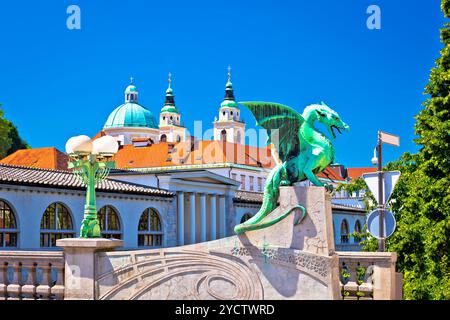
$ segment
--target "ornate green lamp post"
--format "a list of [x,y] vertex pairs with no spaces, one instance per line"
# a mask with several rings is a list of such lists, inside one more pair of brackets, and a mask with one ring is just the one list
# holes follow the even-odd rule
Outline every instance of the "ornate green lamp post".
[[105,136],[93,141],[84,135],[73,137],[68,140],[66,144],[66,151],[69,156],[69,161],[68,165],[69,169],[73,169],[73,173],[87,186],[86,201],[84,212],[84,217],[80,232],[80,238],[97,238],[101,237],[101,233],[97,215],[95,186],[107,177],[111,168],[114,168],[114,162],[110,160],[118,150],[118,142],[112,136]]

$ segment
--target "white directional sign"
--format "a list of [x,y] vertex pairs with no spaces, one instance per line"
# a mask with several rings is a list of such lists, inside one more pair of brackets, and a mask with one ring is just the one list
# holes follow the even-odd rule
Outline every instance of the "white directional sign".
[[[401,172],[399,171],[388,171],[383,173],[383,183],[384,203],[388,202],[394,188],[400,176]],[[378,188],[378,175],[377,171],[372,173],[363,173],[363,177],[369,189],[372,193],[375,199],[378,204],[380,203]]]
[[380,134],[380,138],[383,143],[386,143],[398,147],[400,144],[400,140],[399,136],[380,131],[379,134]]

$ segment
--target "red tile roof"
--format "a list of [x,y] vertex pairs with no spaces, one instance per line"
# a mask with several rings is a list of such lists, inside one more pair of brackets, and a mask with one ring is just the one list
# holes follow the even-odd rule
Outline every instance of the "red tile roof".
[[131,145],[126,145],[120,149],[114,158],[117,168],[142,168],[172,166],[209,164],[230,163],[267,168],[272,168],[275,164],[275,160],[271,157],[270,148],[261,148],[226,142],[205,140],[192,142],[190,141],[177,143],[163,142],[143,147],[135,147]]
[[[149,168],[188,165],[216,164],[230,163],[271,169],[277,164],[271,154],[270,147],[257,147],[219,141],[204,140],[202,141],[189,141],[177,143],[163,142],[147,146],[138,147],[131,145],[126,145],[120,148],[114,158],[117,169]],[[45,148],[27,149],[19,150],[0,161],[1,164],[60,170],[67,170],[68,155],[53,147]],[[344,177],[340,166],[330,166],[316,176],[336,181],[345,181],[347,176],[352,179],[360,177],[363,173],[376,171],[374,167],[358,168],[348,168],[346,177]],[[94,137],[97,138],[104,135],[102,130]]]
[[317,174],[318,177],[327,179],[335,181],[344,181],[347,179],[343,177],[342,176],[339,168],[328,166],[330,167],[325,168],[325,170],[324,171]]
[[64,153],[53,147],[45,147],[47,148],[23,149],[19,150],[1,160],[0,161],[1,164],[6,164],[48,169],[63,170],[67,169],[68,156]]
[[363,172],[364,173],[376,172],[378,170],[374,167],[360,167],[358,168],[347,168],[347,176],[353,180],[354,180],[362,176]]

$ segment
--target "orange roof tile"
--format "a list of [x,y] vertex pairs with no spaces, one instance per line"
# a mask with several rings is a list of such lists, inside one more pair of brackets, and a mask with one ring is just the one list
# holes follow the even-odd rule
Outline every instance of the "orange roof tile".
[[224,163],[233,163],[258,167],[271,168],[275,165],[275,161],[271,156],[270,149],[266,148],[261,148],[226,142],[204,140],[191,143],[191,141],[181,142],[177,143],[163,142],[143,147],[135,147],[130,145],[126,145],[120,149],[114,158],[117,168],[134,168],[157,167],[185,165],[192,165]]
[[330,167],[325,168],[325,170],[324,171],[317,174],[316,175],[321,178],[329,179],[335,181],[343,181],[347,180],[345,178],[341,176],[339,168],[328,166]]
[[39,168],[46,169],[67,170],[68,156],[64,153],[53,147],[45,147],[47,148],[23,149],[19,150],[1,160],[0,159],[0,163],[5,164]]
[[106,135],[106,133],[102,130],[100,131],[93,137],[92,136],[92,141],[93,141]]
[[364,173],[376,172],[378,170],[374,167],[361,167],[359,168],[347,168],[347,175],[353,180],[358,178],[362,176],[363,172]]

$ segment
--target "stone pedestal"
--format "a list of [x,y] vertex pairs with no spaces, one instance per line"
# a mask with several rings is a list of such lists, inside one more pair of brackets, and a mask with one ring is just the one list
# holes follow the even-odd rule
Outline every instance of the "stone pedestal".
[[335,249],[332,219],[331,200],[331,195],[322,187],[311,187],[295,186],[293,187],[280,187],[279,206],[267,216],[265,217],[263,221],[271,220],[281,215],[289,210],[299,204],[305,207],[307,211],[304,219],[297,225],[293,224],[302,216],[302,212],[299,208],[293,212],[283,220],[270,227],[264,229],[247,232],[239,237],[244,245],[250,245],[258,247],[262,247],[265,245],[294,249],[319,255],[330,256],[334,254]]
[[57,240],[56,245],[64,249],[65,257],[65,299],[88,300],[95,299],[95,253],[102,251],[111,251],[118,247],[123,246],[123,240],[113,240],[98,238],[93,238],[89,239],[83,238],[69,238]]
[[[295,186],[291,187],[280,187],[279,206],[264,218],[262,222],[277,218],[293,208],[300,205],[306,208],[306,214],[299,224],[295,224],[303,215],[302,209],[296,209],[284,219],[267,228],[247,232],[238,236],[240,243],[247,251],[262,248],[264,255],[270,257],[273,262],[286,260],[295,262],[297,268],[302,269],[301,276],[290,279],[281,275],[277,275],[278,281],[287,282],[297,279],[297,287],[291,291],[296,291],[295,299],[339,299],[340,291],[338,257],[335,251],[332,219],[331,196],[323,187],[314,187]],[[265,287],[265,298],[272,299],[287,298],[282,291],[269,290],[269,281],[264,280],[274,278],[274,274],[279,272],[275,267],[270,270],[267,263],[260,263],[257,268],[261,270],[260,277]],[[322,277],[316,277],[318,271]]]

